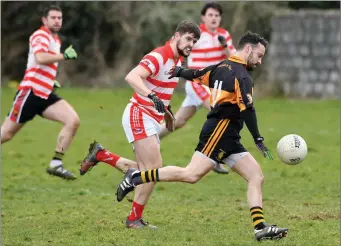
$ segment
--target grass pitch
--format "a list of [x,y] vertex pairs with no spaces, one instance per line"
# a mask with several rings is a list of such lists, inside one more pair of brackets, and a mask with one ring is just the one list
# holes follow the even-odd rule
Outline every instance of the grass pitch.
[[[141,246],[225,245],[238,246],[256,245],[246,200],[246,183],[237,174],[221,175],[212,172],[195,185],[176,183],[158,183],[144,214],[145,219],[159,227],[157,231],[142,230],[138,231],[125,229],[123,224],[132,204],[125,200],[121,204],[115,201],[115,187],[122,177],[121,173],[105,164],[100,164],[90,172],[74,181],[67,181],[47,175],[45,170],[54,152],[56,138],[60,128],[60,124],[43,120],[39,116],[27,124],[12,141],[2,146],[2,184],[1,195],[2,245],[14,246],[25,245],[43,245],[100,246],[104,245]],[[338,101],[324,101],[272,99],[257,99],[256,106],[261,134],[265,137],[265,144],[275,153],[277,141],[283,136],[290,133],[299,134],[306,140],[309,150],[306,160],[297,166],[289,166],[281,163],[278,158],[272,161],[264,159],[257,151],[247,130],[243,130],[243,143],[261,164],[265,177],[263,194],[265,218],[268,222],[289,227],[288,237],[278,242],[262,242],[262,245],[275,245],[301,246],[312,245],[331,246],[340,244],[340,177],[340,141],[339,116],[340,110]],[[79,163],[87,152],[89,143],[95,139],[112,151],[128,158],[134,158],[131,146],[127,143],[121,124],[121,115],[133,91],[127,89],[107,90],[60,89],[59,94],[69,101],[76,109],[81,119],[81,126],[73,144],[65,156],[64,161],[66,167],[78,175]],[[203,108],[186,126],[163,140],[161,145],[164,165],[174,165],[185,166],[192,156],[206,112]],[[5,116],[10,108],[15,91],[11,89],[2,89],[2,116]],[[184,94],[176,93],[171,101],[174,111],[180,106]]]

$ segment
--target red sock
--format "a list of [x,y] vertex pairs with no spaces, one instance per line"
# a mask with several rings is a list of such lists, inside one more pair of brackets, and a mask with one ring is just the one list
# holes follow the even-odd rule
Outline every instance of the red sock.
[[104,150],[100,150],[96,155],[96,159],[99,161],[104,162],[114,167],[116,167],[115,166],[117,162],[120,158],[120,156],[114,154],[108,151]]
[[135,202],[133,202],[132,209],[129,216],[128,217],[129,220],[133,220],[140,219],[142,216],[145,205],[141,205]]

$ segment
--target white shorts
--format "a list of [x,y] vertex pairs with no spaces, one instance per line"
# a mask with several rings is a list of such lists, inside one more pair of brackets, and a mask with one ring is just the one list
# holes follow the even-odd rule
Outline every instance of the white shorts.
[[[242,152],[240,153],[232,154],[227,157],[226,158],[222,160],[224,164],[228,165],[231,168],[241,159],[249,153],[250,152]],[[205,156],[212,161],[213,165],[217,165],[218,163],[214,160],[208,157],[199,151],[195,151],[198,153],[204,156]]]
[[229,166],[231,168],[241,159],[249,153],[250,152],[242,152],[240,153],[232,154],[227,157],[228,158],[223,159],[223,162]]
[[205,100],[209,99],[210,97],[210,95],[208,87],[201,85],[197,83],[189,82],[191,81],[186,81],[185,88],[186,93],[186,97],[183,102],[182,104],[182,108],[183,107],[195,106],[196,108],[200,108]]
[[142,109],[135,104],[129,103],[126,107],[122,119],[122,124],[127,138],[129,143],[142,139],[146,138],[155,134],[157,137],[161,130],[161,125],[153,118]]

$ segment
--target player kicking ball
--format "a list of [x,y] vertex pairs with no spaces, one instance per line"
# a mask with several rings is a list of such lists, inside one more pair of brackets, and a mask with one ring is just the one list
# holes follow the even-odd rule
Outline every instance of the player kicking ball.
[[211,171],[216,163],[225,163],[234,171],[246,180],[248,185],[247,194],[247,199],[254,228],[255,237],[257,241],[279,239],[287,236],[288,228],[282,228],[266,223],[263,213],[262,202],[262,186],[264,178],[261,168],[254,158],[244,147],[240,141],[240,133],[244,122],[251,134],[257,147],[266,158],[273,160],[271,153],[263,143],[264,139],[260,134],[258,129],[256,113],[253,103],[253,82],[247,71],[255,68],[260,65],[268,44],[266,40],[255,33],[246,32],[239,41],[236,53],[221,63],[198,70],[175,67],[172,72],[170,77],[181,77],[188,80],[204,84],[212,89],[211,100],[212,110],[208,115],[200,133],[199,142],[190,162],[186,167],[170,166],[142,171],[135,169],[128,169],[123,179],[117,188],[117,201],[122,201],[125,196],[141,184],[160,182],[184,182],[194,184]]

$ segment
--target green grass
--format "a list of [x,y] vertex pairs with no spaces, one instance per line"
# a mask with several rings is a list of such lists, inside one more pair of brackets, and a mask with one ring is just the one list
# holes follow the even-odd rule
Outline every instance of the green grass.
[[[256,245],[252,231],[251,220],[246,201],[246,182],[233,172],[227,176],[210,173],[195,185],[176,183],[159,183],[145,211],[145,219],[158,226],[160,230],[154,231],[145,230],[139,231],[125,229],[123,224],[132,204],[126,201],[118,204],[115,200],[115,187],[123,175],[106,164],[100,164],[89,173],[73,182],[68,182],[46,174],[45,170],[53,154],[56,140],[61,125],[38,118],[31,122],[10,142],[2,146],[2,206],[1,210],[2,228],[2,245],[14,246],[25,245],[90,245],[169,246],[198,245],[233,245],[237,246]],[[256,102],[260,129],[269,148],[275,151],[277,142],[284,134],[295,133],[301,135],[307,142],[309,150],[306,160],[297,166],[283,165],[277,158],[273,161],[265,160],[256,150],[247,129],[243,131],[243,143],[261,164],[265,177],[263,194],[265,217],[269,222],[290,228],[288,237],[278,242],[263,242],[262,245],[318,245],[325,246],[339,245],[340,201],[339,158],[340,154],[339,101],[328,101],[269,99],[263,99]],[[121,124],[121,116],[131,94],[131,90],[99,90],[61,89],[60,94],[74,106],[81,119],[81,127],[71,147],[65,157],[65,166],[78,175],[78,162],[87,154],[88,144],[95,139],[99,141],[110,150],[128,158],[134,158],[131,146],[127,143]],[[161,145],[164,165],[174,164],[183,166],[188,163],[198,140],[198,135],[205,118],[205,110],[200,110],[198,114],[181,130],[163,140]],[[10,108],[14,92],[10,89],[2,89],[2,116],[5,116]],[[174,111],[179,107],[184,96],[182,93],[176,93],[172,100]]]

